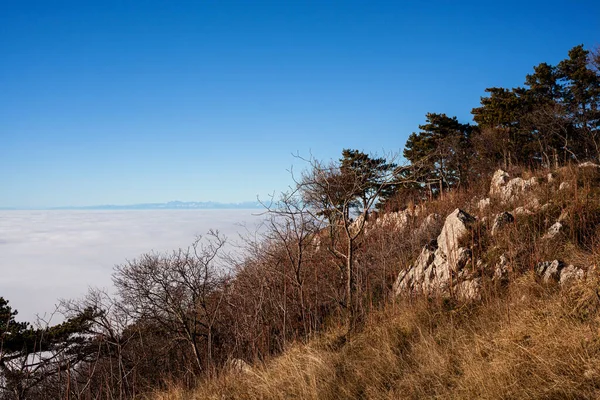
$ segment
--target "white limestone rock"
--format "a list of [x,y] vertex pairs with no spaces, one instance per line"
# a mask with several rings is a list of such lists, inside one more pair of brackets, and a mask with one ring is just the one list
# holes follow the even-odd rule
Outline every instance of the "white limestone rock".
[[540,276],[543,282],[548,283],[552,281],[559,282],[561,270],[564,268],[564,263],[558,260],[553,261],[546,261],[538,263],[535,268],[535,272]]
[[471,253],[469,249],[459,247],[459,242],[469,231],[470,226],[476,219],[462,210],[457,209],[446,218],[442,231],[436,240],[433,240],[423,248],[419,256],[409,268],[399,274],[393,288],[397,296],[403,293],[419,292],[431,295],[435,293],[448,294],[452,285],[456,285],[455,278],[471,261]]
[[561,184],[559,186],[559,191],[567,190],[570,189],[571,185],[569,182],[561,182]]
[[495,234],[504,227],[514,222],[514,217],[511,213],[507,212],[503,212],[499,214],[496,217],[492,226],[491,233],[492,236],[497,235]]
[[552,225],[544,235],[542,239],[546,240],[550,240],[558,237],[562,232],[564,227],[562,223],[557,221],[557,222]]
[[559,284],[562,286],[567,285],[571,283],[576,280],[583,279],[585,276],[585,271],[580,268],[578,268],[572,265],[567,265],[569,266],[564,267],[560,272]]
[[493,175],[490,187],[490,197],[497,197],[503,202],[510,202],[515,200],[525,192],[529,191],[537,186],[538,182],[535,177],[525,180],[519,177],[517,178],[510,179],[510,175],[506,172],[502,170],[497,170]]

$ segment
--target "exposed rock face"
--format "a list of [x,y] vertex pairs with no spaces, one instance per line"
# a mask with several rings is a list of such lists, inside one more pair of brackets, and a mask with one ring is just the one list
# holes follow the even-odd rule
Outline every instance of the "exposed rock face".
[[474,299],[478,298],[480,282],[466,283],[466,279],[459,282],[457,278],[465,268],[471,260],[471,250],[459,247],[459,242],[468,232],[475,218],[460,209],[457,209],[447,217],[441,232],[437,239],[433,241],[423,248],[418,258],[407,270],[400,273],[394,285],[394,290],[397,296],[403,293],[419,292],[427,294],[447,294],[452,290],[460,297]]
[[585,278],[585,273],[583,270],[572,265],[566,265],[561,261],[555,260],[553,261],[546,261],[538,263],[535,268],[535,272],[541,277],[542,281],[546,283],[553,282],[557,282],[563,285],[570,283],[574,280]]
[[572,265],[568,265],[568,266],[562,269],[561,272],[559,282],[561,286],[568,284],[576,280],[585,278],[585,273],[583,270]]
[[540,276],[545,283],[553,281],[559,281],[560,277],[560,272],[564,267],[564,263],[555,259],[554,261],[546,261],[538,263],[535,268],[535,272]]
[[477,204],[477,208],[481,211],[485,210],[486,209],[490,206],[490,197],[479,200]]
[[496,266],[494,270],[494,275],[493,279],[496,281],[500,282],[504,282],[508,281],[508,276],[509,270],[508,265],[508,261],[507,257],[503,254],[499,257],[499,261],[496,265]]
[[506,172],[502,170],[497,170],[493,175],[490,188],[490,196],[499,198],[503,202],[508,202],[516,200],[523,193],[530,190],[538,185],[537,179],[533,177],[527,180],[520,178],[516,178],[510,179],[510,175]]
[[434,229],[436,225],[441,222],[442,217],[438,214],[436,213],[432,213],[427,216],[416,231],[417,234],[420,235]]
[[563,229],[563,224],[560,222],[556,222],[549,228],[547,232],[542,238],[543,239],[548,240],[553,239],[560,235],[562,233]]
[[439,248],[450,262],[457,260],[458,254],[458,242],[465,234],[469,232],[469,228],[475,220],[474,217],[459,209],[457,209],[447,217],[441,232],[437,240]]
[[514,222],[514,218],[512,214],[508,212],[503,212],[499,214],[496,217],[491,230],[491,235],[493,236],[501,229],[505,226],[509,224]]

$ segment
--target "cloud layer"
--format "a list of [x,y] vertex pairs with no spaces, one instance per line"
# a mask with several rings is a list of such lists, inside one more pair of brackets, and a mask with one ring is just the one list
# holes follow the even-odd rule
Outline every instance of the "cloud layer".
[[217,229],[234,241],[239,233],[245,232],[244,223],[253,231],[260,218],[252,214],[258,210],[149,210],[145,211],[0,211],[0,295],[8,299],[11,305],[19,311],[18,320],[32,320],[36,314],[50,316],[59,298],[74,298],[82,296],[90,286],[111,289],[111,275],[114,266],[152,250],[161,252],[189,246],[196,236],[205,233],[210,229]]

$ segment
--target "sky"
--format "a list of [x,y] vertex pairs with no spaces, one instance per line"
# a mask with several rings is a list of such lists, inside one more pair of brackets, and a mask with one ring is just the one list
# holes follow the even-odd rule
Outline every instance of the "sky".
[[477,106],[486,86],[521,86],[527,73],[540,62],[556,63],[567,56],[568,49],[581,43],[590,49],[600,44],[600,1],[294,1],[52,1],[0,0],[0,207],[45,207],[177,201],[248,202],[286,189],[292,182],[290,168],[297,172],[306,166],[292,154],[324,160],[339,158],[344,147],[375,153],[400,153],[408,135],[418,129],[428,111],[455,115],[463,122],[471,121],[470,109]]

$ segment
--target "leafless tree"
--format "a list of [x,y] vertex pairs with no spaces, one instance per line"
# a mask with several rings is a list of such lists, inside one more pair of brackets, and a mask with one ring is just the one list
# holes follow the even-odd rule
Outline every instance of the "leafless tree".
[[219,263],[226,242],[224,237],[216,231],[209,231],[205,238],[199,237],[190,248],[177,250],[171,254],[160,254],[154,253],[146,254],[137,259],[116,267],[113,277],[113,281],[129,314],[137,321],[152,321],[168,331],[175,333],[177,339],[185,341],[190,347],[198,371],[210,371],[212,367],[213,330],[216,318],[224,297],[222,284],[226,278],[225,270]]
[[401,168],[378,169],[368,170],[360,168],[344,168],[340,162],[323,163],[313,158],[306,160],[309,166],[297,182],[297,188],[313,217],[321,219],[322,223],[326,224],[328,234],[327,249],[336,259],[340,261],[339,266],[345,278],[345,302],[346,326],[349,332],[353,329],[355,322],[355,306],[353,297],[355,290],[355,253],[357,249],[357,244],[363,233],[368,219],[368,215],[375,205],[384,189],[389,186],[401,183],[403,174]]

